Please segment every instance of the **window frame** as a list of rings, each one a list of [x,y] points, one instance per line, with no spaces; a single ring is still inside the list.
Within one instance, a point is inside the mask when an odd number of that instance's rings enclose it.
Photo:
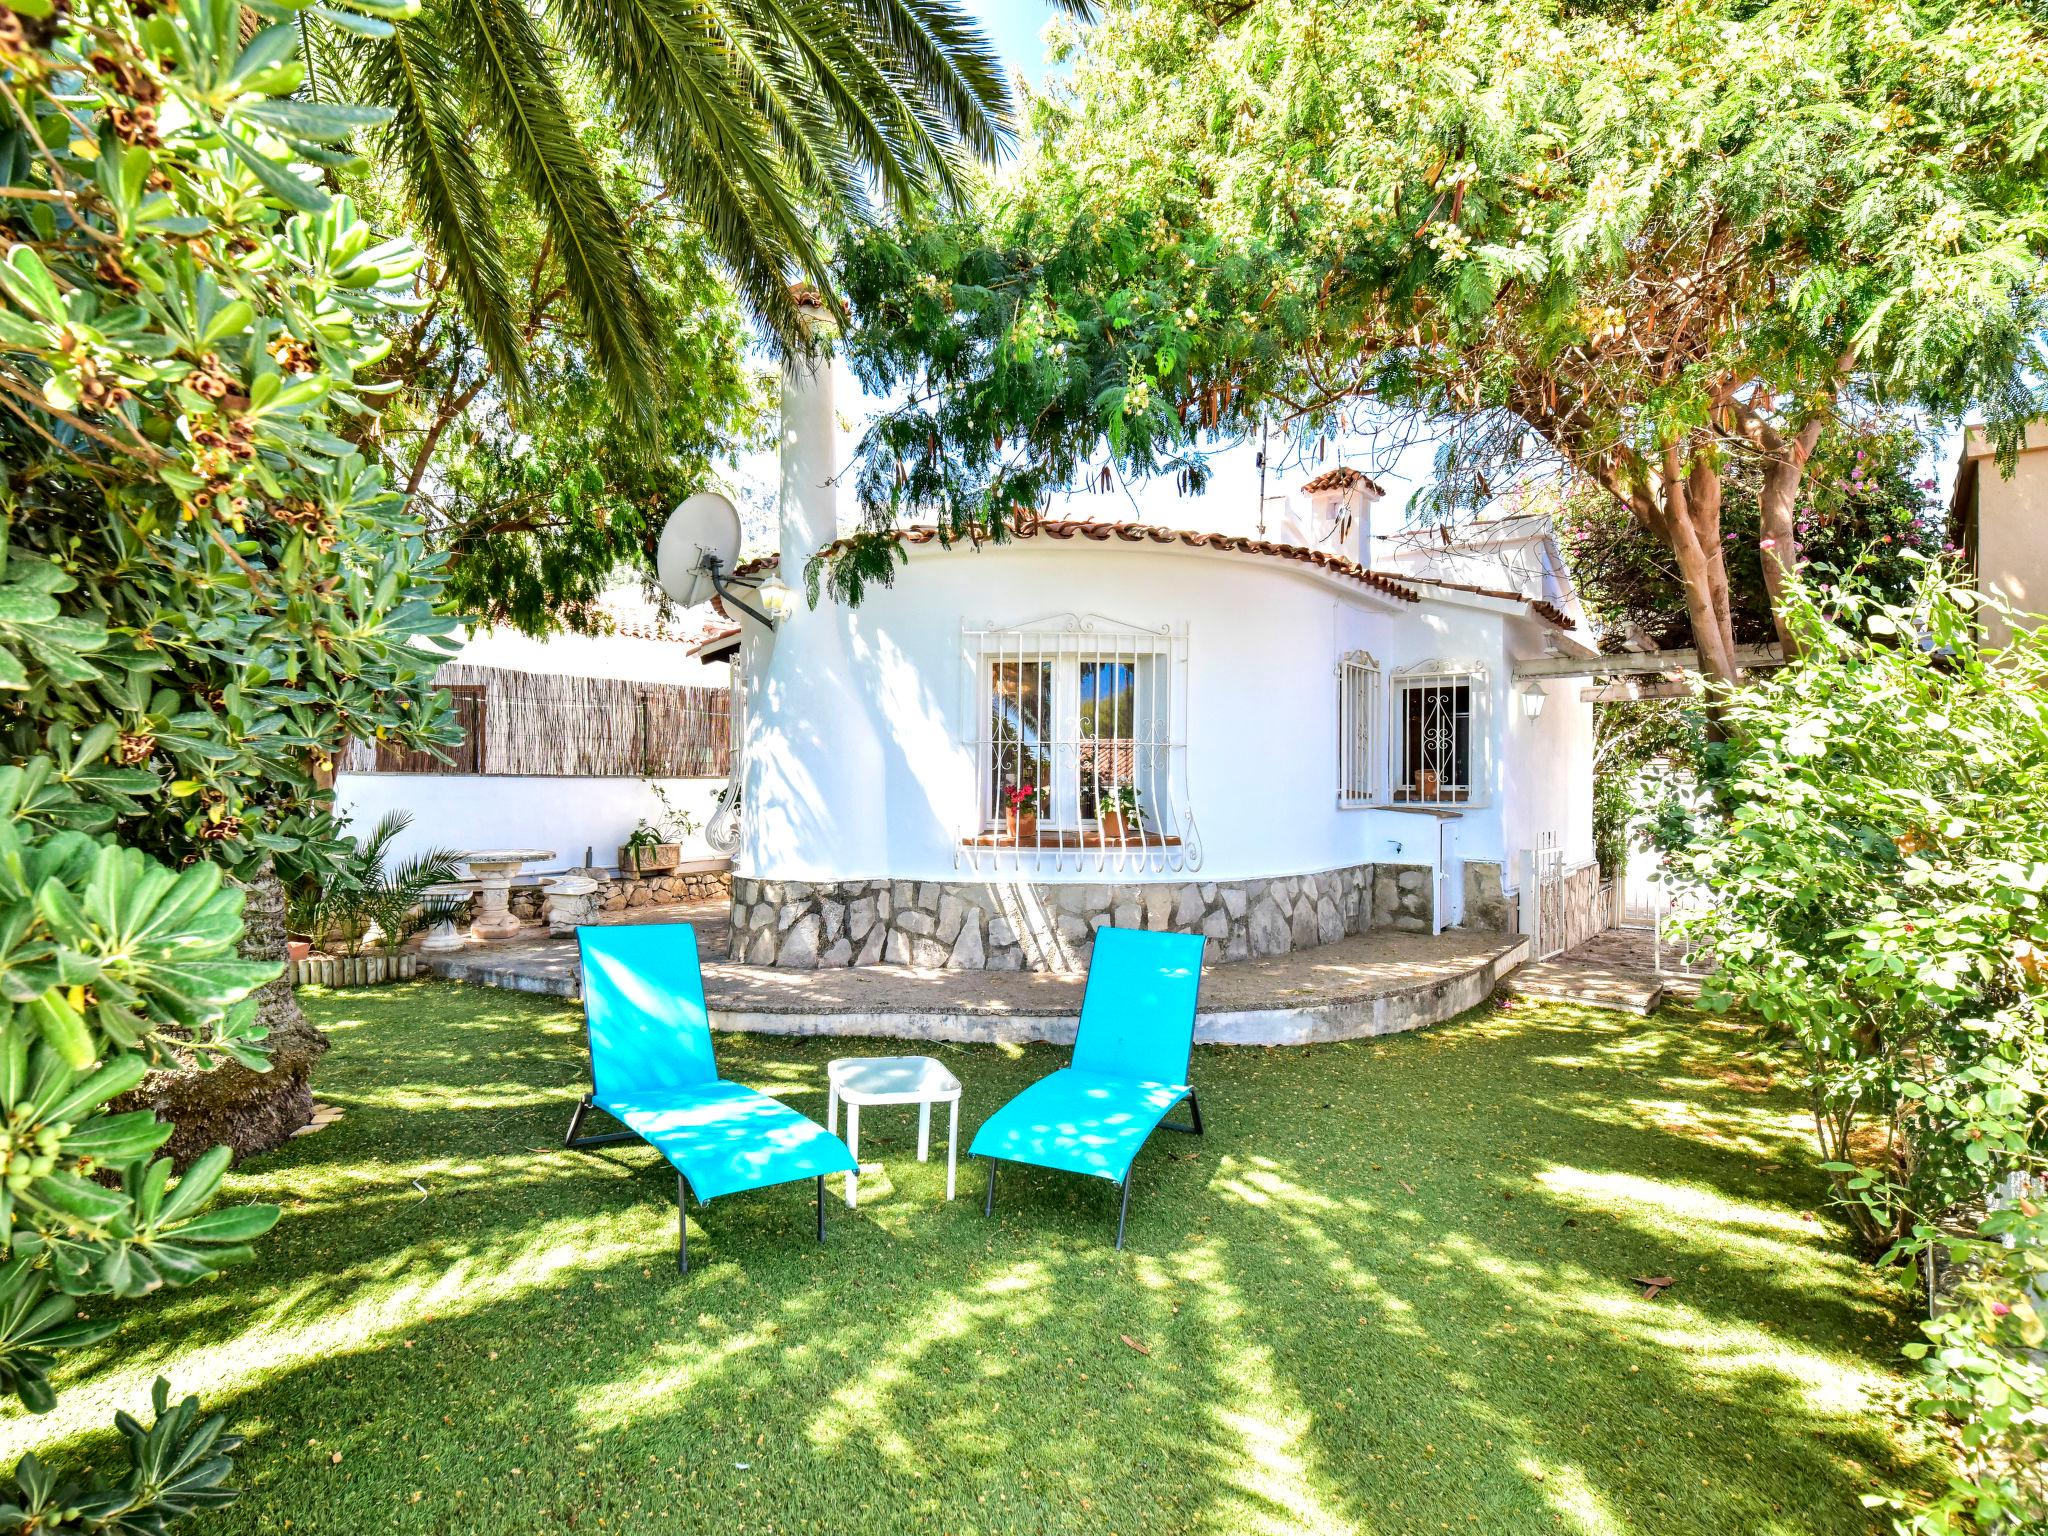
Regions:
[[[1130,625],[1095,615],[1061,614],[1011,626],[963,624],[963,743],[970,751],[974,780],[972,814],[957,840],[956,865],[1004,867],[1179,871],[1199,867],[1199,844],[1186,790],[1187,640],[1185,627]],[[995,711],[1002,670],[1029,665],[1044,666],[1049,707],[1041,716],[1034,762],[1049,765],[1050,794],[1030,840],[1021,843],[1009,833],[1007,807],[1001,803],[1001,753],[1009,749]],[[1131,667],[1129,736],[1093,737],[1082,693],[1089,666]],[[1140,821],[1119,842],[1104,842],[1099,815],[1086,814],[1091,787],[1129,781],[1141,791]],[[1091,741],[1130,742],[1129,780],[1090,780]],[[1120,706],[1114,728],[1125,729]]]
[[[1488,804],[1491,784],[1493,703],[1489,670],[1477,660],[1434,658],[1395,670],[1388,691],[1388,804],[1406,807],[1464,809]],[[1441,783],[1435,794],[1425,794],[1410,781],[1409,695],[1426,690],[1465,688],[1467,704],[1462,716],[1465,731],[1466,783],[1450,787]],[[1451,755],[1454,762],[1458,751],[1454,738]],[[1431,771],[1424,767],[1411,777]]]

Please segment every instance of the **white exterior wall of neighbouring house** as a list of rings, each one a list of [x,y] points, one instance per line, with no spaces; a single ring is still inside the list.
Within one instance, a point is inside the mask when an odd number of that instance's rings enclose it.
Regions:
[[[587,846],[600,866],[616,865],[619,846],[642,818],[655,822],[664,811],[650,784],[658,783],[675,809],[688,812],[700,830],[684,844],[684,858],[708,857],[701,830],[723,785],[723,780],[487,775],[344,773],[336,777],[336,805],[354,835],[365,835],[386,812],[408,811],[414,820],[395,845],[399,859],[435,846],[460,850],[513,847],[553,849],[558,857],[533,867],[542,870],[580,866]],[[512,670],[724,689],[730,684],[727,663],[702,663],[685,643],[627,635],[528,637],[515,631],[482,630],[473,634],[454,661]]]
[[[1442,858],[1512,862],[1518,839],[1547,829],[1590,858],[1590,706],[1578,700],[1582,679],[1551,680],[1542,719],[1523,718],[1510,653],[1540,654],[1543,629],[1507,604],[1435,599],[1410,604],[1285,559],[1177,546],[1037,538],[978,549],[913,546],[892,587],[872,589],[858,608],[798,603],[771,638],[749,624],[745,665],[745,814],[735,873],[769,880],[958,879],[967,873],[958,850],[983,817],[976,739],[981,702],[968,627],[1013,626],[1073,613],[1137,630],[1170,626],[1186,634],[1185,714],[1170,730],[1185,747],[1184,796],[1200,837],[1199,879],[1218,881],[1315,872],[1359,863],[1434,865]],[[1338,662],[1352,649],[1369,650],[1382,666],[1378,750],[1387,753],[1397,669],[1428,660],[1480,663],[1486,674],[1481,793],[1449,819],[1384,807],[1348,810],[1337,805]],[[1100,882],[1102,868],[1042,857],[1021,872],[1036,881]],[[1107,877],[1188,879],[1164,870]]]

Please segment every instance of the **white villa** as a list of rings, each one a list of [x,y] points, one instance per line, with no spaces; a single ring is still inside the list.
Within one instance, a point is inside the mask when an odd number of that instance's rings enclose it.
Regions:
[[[1547,521],[1525,516],[1475,525],[1434,546],[1374,526],[1380,488],[1356,469],[1319,474],[1270,539],[1215,529],[1043,520],[1001,545],[943,547],[930,529],[905,528],[908,563],[857,607],[785,597],[701,654],[734,660],[739,703],[735,753],[741,810],[733,840],[732,958],[799,968],[895,962],[954,968],[1066,969],[1085,964],[1092,930],[1104,922],[1206,933],[1212,961],[1231,962],[1329,943],[1371,927],[1516,931],[1593,903],[1592,706],[1564,663],[1594,655]],[[804,564],[843,530],[830,368],[785,375],[779,555],[741,565],[740,578],[802,590]],[[1538,660],[1541,681],[1517,677],[1517,664]]]

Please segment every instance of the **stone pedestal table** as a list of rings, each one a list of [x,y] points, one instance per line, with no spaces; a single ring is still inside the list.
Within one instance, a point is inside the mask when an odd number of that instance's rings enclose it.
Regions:
[[[548,882],[544,896],[545,917],[550,930],[557,933],[570,933],[578,926],[596,921],[594,896],[602,888],[599,882],[584,876],[571,875]]]
[[[460,856],[469,869],[477,891],[477,912],[471,931],[477,938],[488,941],[515,936],[522,930],[520,920],[509,908],[510,885],[525,864],[555,858],[555,851],[534,849],[501,849],[466,852]]]

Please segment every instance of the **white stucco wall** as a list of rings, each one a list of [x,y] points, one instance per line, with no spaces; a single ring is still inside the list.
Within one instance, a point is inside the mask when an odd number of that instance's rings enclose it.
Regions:
[[[616,867],[619,846],[643,816],[653,822],[663,811],[649,784],[658,782],[677,811],[688,811],[700,829],[684,844],[684,858],[708,857],[700,832],[724,781],[705,779],[562,778],[550,777],[343,773],[336,780],[337,809],[348,818],[351,835],[363,836],[391,809],[410,811],[414,821],[396,844],[400,858],[437,846],[460,850],[514,847],[553,849],[558,857],[532,867],[548,871],[581,865],[587,845],[600,866]]]
[[[1093,614],[1134,627],[1186,625],[1188,652],[1186,718],[1174,731],[1187,745],[1187,787],[1202,846],[1201,878],[1221,880],[1311,872],[1360,862],[1432,864],[1446,837],[1451,858],[1509,860],[1511,839],[1547,824],[1590,856],[1590,707],[1578,702],[1579,680],[1556,680],[1542,720],[1524,721],[1509,672],[1509,645],[1540,653],[1541,626],[1508,616],[1508,605],[1393,601],[1358,584],[1280,560],[1155,544],[1129,545],[1038,538],[979,550],[915,547],[892,587],[872,591],[858,609],[797,606],[771,640],[748,626],[745,813],[737,873],[771,879],[958,878],[958,839],[979,823],[975,722],[963,623],[1013,625],[1064,613]],[[1336,805],[1336,662],[1354,647],[1372,651],[1391,680],[1396,668],[1432,658],[1480,660],[1488,669],[1490,715],[1502,745],[1485,756],[1485,793],[1440,829],[1438,818],[1394,809],[1345,810]],[[1047,860],[1023,872],[1029,879],[1097,881],[1094,869],[1054,871]]]

